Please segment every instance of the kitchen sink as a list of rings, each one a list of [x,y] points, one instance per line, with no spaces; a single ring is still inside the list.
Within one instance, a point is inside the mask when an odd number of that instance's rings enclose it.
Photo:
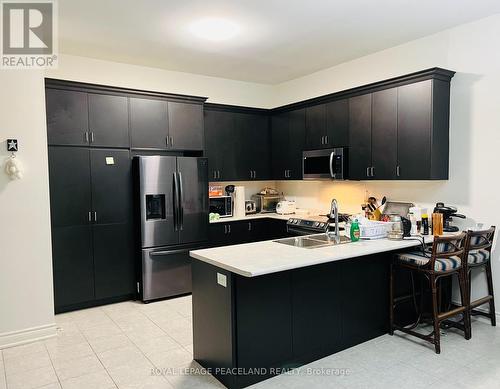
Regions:
[[[274,241],[274,242],[293,246],[297,247],[308,248],[315,248],[331,246],[348,243],[350,242],[350,238],[343,236],[336,236],[332,234],[324,233],[326,234],[319,234],[287,238],[279,239]]]

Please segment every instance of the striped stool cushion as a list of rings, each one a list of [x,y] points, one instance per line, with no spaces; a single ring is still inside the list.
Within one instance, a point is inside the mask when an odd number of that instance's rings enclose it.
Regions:
[[[420,252],[410,252],[404,253],[397,254],[397,259],[404,262],[416,265],[418,267],[426,265],[429,262],[430,258],[426,257]],[[460,258],[456,256],[453,256],[449,258],[437,258],[435,262],[435,266],[434,270],[438,272],[448,271],[459,268],[461,266],[461,262]]]
[[[488,250],[480,249],[478,250],[474,250],[469,252],[468,259],[468,263],[471,264],[480,264],[485,262],[489,260],[490,258],[490,253]]]

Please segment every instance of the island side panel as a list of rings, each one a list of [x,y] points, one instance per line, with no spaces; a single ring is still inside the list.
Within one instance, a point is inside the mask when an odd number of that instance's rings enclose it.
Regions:
[[[222,374],[220,369],[230,369],[235,367],[235,346],[233,285],[234,281],[232,273],[197,260],[192,260],[192,280],[193,332],[193,358],[204,367],[213,369],[212,374],[228,387],[234,387],[233,376],[229,374]],[[218,274],[226,277],[226,286],[221,285],[218,281]]]

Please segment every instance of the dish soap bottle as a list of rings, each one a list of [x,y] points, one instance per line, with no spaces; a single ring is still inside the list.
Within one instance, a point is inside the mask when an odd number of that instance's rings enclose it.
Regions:
[[[351,224],[350,233],[350,237],[352,242],[355,242],[359,240],[360,238],[360,231],[358,219],[355,219]]]

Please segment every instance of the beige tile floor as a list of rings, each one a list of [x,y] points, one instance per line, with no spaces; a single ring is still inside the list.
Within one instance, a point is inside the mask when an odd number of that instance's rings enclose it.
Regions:
[[[193,371],[200,366],[192,360],[191,298],[187,296],[146,305],[134,302],[126,302],[59,315],[55,317],[59,327],[56,338],[0,351],[0,389],[113,389],[223,388],[221,384],[209,375],[187,373],[188,367]],[[355,388],[414,389],[432,387],[441,389],[486,388],[500,388],[500,330],[475,319],[472,340],[466,342],[458,332],[448,330],[442,338],[442,355],[435,355],[431,346],[402,336],[384,336],[307,365],[288,374],[275,377],[253,386],[260,389],[309,388]]]

